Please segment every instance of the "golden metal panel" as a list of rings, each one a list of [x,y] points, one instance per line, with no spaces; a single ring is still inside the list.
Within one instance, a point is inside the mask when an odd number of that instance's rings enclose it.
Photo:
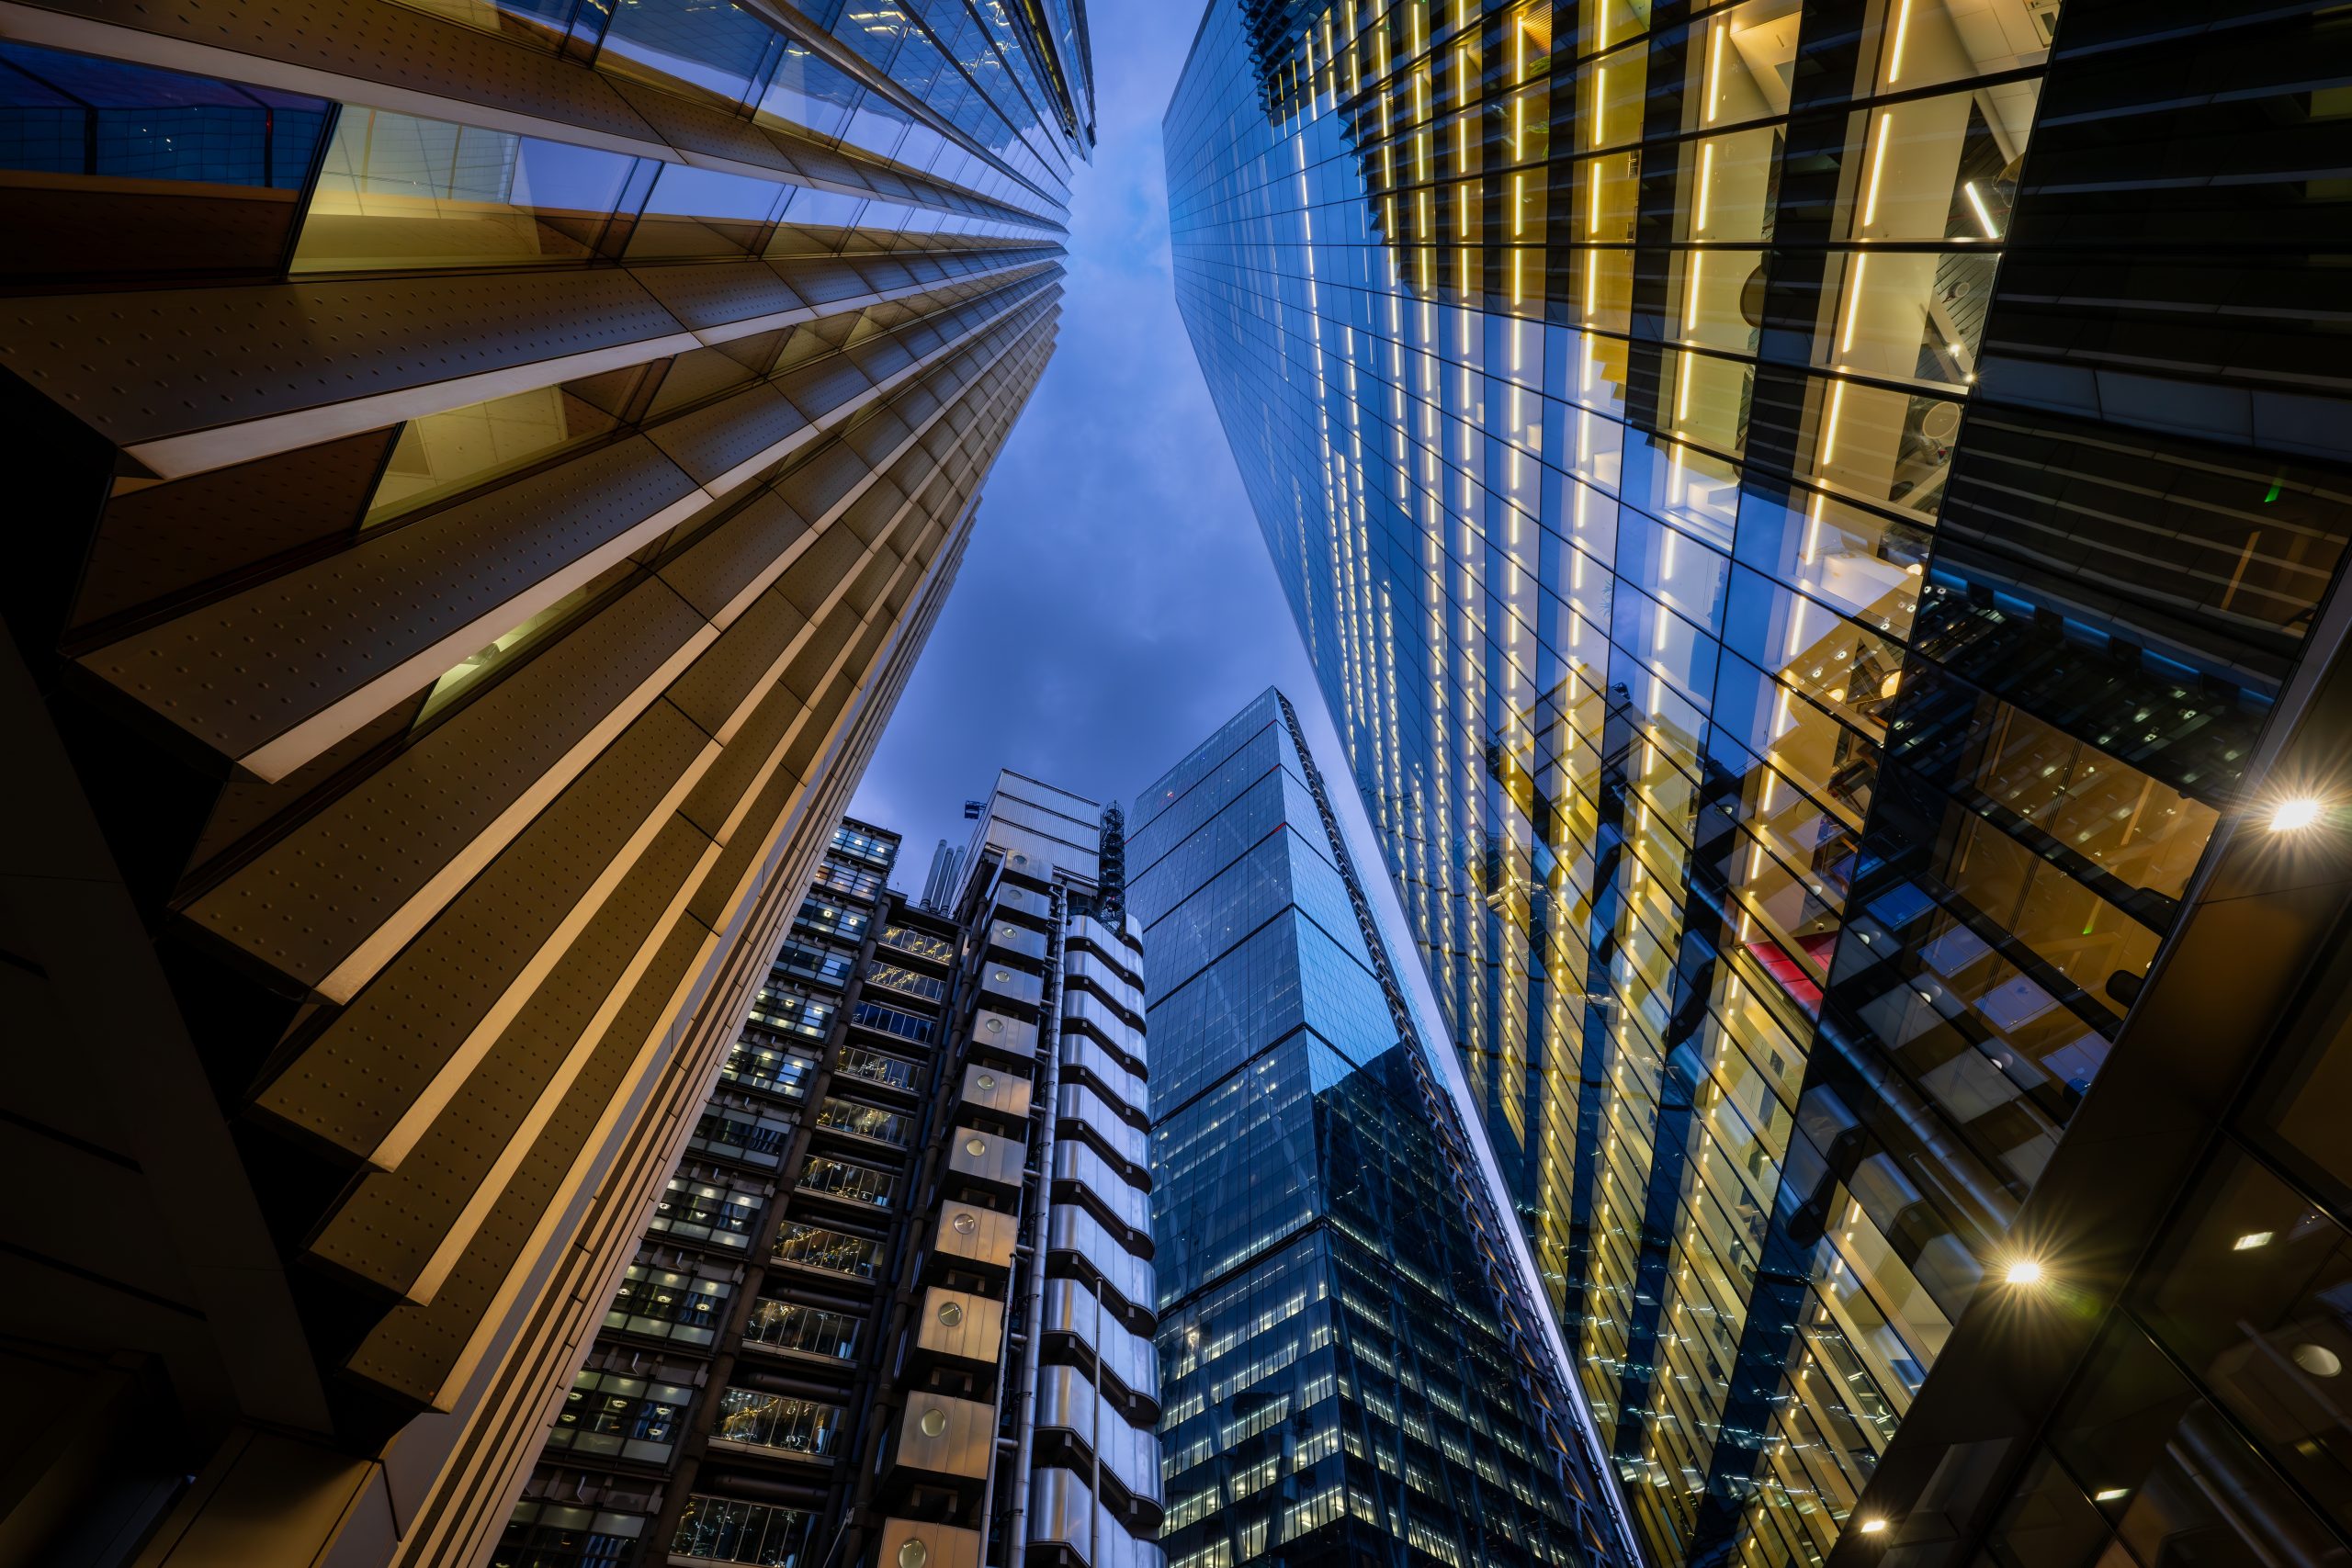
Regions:
[[[730,741],[756,701],[781,674],[789,658],[789,649],[808,624],[797,609],[775,594],[763,594],[686,670],[667,694],[667,698],[714,738]]]
[[[386,939],[401,944],[526,825],[668,682],[666,672],[709,628],[672,593],[649,582],[579,626],[372,773],[328,807],[300,822],[184,910],[195,922],[302,983],[322,988],[363,950]]]
[[[584,1064],[586,1056],[681,913],[678,895],[711,847],[708,839],[674,816],[669,818],[616,889],[497,1040],[399,1168],[366,1177],[307,1247],[311,1254],[415,1300],[427,1299],[439,1280],[428,1267],[453,1238],[462,1243],[469,1211],[486,1208]]]
[[[790,551],[810,533],[812,525],[773,489],[759,493],[674,559],[663,563],[657,574],[701,614],[721,626],[744,611],[746,597],[764,592]]]
[[[362,535],[353,547],[109,645],[80,662],[225,757],[247,759],[357,694],[379,693],[382,699],[307,749],[321,749],[598,571],[672,507],[702,500],[686,477],[641,437],[632,437],[410,524]],[[303,760],[288,755],[261,776],[277,776]],[[300,638],[283,635],[289,623],[305,627]]]
[[[806,312],[809,307],[789,285],[787,269],[749,258],[708,263],[650,266],[631,269],[634,279],[684,327],[698,333],[750,319]]]
[[[528,1244],[543,1221],[556,1226],[584,1173],[574,1166],[599,1143],[590,1134],[623,1107],[628,1088],[644,1074],[662,1069],[660,1039],[688,980],[716,941],[707,930],[692,921],[675,927],[598,1043],[594,1055],[449,1276],[429,1303],[398,1305],[370,1332],[345,1363],[349,1371],[421,1406],[444,1403],[477,1334],[496,1319],[501,1296],[510,1294],[510,1275],[534,1254]]]
[[[994,1412],[987,1404],[948,1397],[933,1390],[911,1391],[900,1420],[893,1459],[896,1465],[934,1474],[959,1476],[977,1481],[986,1476],[993,1447]]]
[[[714,743],[673,708],[656,703],[614,743],[256,1097],[255,1107],[366,1159],[406,1120],[435,1112],[457,1085],[447,1080],[467,1055],[478,1055],[520,999],[510,993],[537,965],[552,965],[547,945],[632,840],[650,837],[673,791]]]
[[[813,439],[815,433],[808,420],[772,383],[757,382],[703,407],[675,416],[648,428],[648,437],[700,484],[716,488],[723,478],[755,457],[776,462],[787,455],[792,438]]]
[[[677,322],[626,270],[600,268],[306,281],[254,286],[16,297],[0,302],[0,363],[119,446],[141,446],[167,437],[339,405],[360,409],[357,420],[219,458],[233,462],[582,374],[560,361],[596,351],[625,350],[633,362],[694,346]],[[390,393],[417,394],[396,409],[370,414],[360,400]],[[488,372],[522,371],[520,385],[478,389]],[[219,462],[191,462],[168,470],[187,473]]]
[[[921,1349],[966,1360],[992,1364],[1000,1359],[1003,1347],[1003,1314],[1001,1303],[985,1295],[935,1287],[927,1289],[918,1310],[917,1344]]]

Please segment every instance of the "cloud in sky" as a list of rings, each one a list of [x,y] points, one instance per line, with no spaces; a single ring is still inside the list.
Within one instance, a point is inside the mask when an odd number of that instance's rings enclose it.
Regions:
[[[982,795],[1001,764],[1096,797],[1126,799],[1268,683],[1282,684],[1315,727],[1323,722],[1314,682],[1176,309],[1172,287],[1159,121],[1199,19],[1193,5],[1113,3],[1090,10],[1098,93],[1098,152],[1075,182],[1068,279],[1056,356],[989,480],[960,575],[852,807],[855,814],[905,834],[907,864],[897,882],[918,888],[936,838],[963,842],[962,800]]]
[[[990,478],[960,575],[851,808],[906,839],[897,886],[920,891],[935,840],[967,842],[961,802],[985,794],[1000,765],[1123,805],[1271,683],[1292,698],[1403,986],[1430,1040],[1445,1042],[1438,1008],[1284,599],[1175,305],[1159,122],[1197,27],[1200,10],[1184,0],[1113,0],[1089,8],[1098,95],[1098,152],[1076,180],[1063,315],[1056,356]],[[1473,1126],[1479,1113],[1458,1077],[1451,1085]]]

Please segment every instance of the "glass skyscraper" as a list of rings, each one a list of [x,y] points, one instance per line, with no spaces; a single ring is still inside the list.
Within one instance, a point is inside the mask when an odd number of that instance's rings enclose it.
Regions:
[[[1579,1447],[1562,1368],[1531,1341],[1532,1298],[1514,1289],[1496,1235],[1503,1222],[1468,1170],[1466,1144],[1390,969],[1286,700],[1268,690],[1136,797],[1130,844],[1131,905],[1143,923],[1153,1066],[1153,1197],[1167,1521],[1160,1540],[1171,1568],[1226,1568],[1239,1562],[1581,1565],[1623,1562],[1597,1458]]]
[[[2346,225],[2335,107],[2349,83],[2339,20],[2319,5],[2148,6],[2101,0],[1211,0],[1165,122],[1178,302],[1639,1529],[1660,1562],[1813,1562],[1872,1551],[1904,1532],[1864,1497],[1982,1283],[1997,1302],[2019,1253],[2019,1217],[2083,1106],[2158,1070],[2163,1022],[2141,1002],[2239,815],[2283,787],[2267,759],[2312,701],[2347,525],[2346,360],[2309,329],[2335,318]],[[2282,1439],[2220,1399],[2199,1451],[2253,1455]]]

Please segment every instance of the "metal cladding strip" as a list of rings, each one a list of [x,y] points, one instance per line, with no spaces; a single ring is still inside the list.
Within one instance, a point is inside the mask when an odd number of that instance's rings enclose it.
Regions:
[[[444,1234],[440,1250],[427,1270],[445,1273],[467,1243],[469,1233],[462,1224]],[[907,573],[917,570],[924,558],[921,550],[904,559],[893,581],[903,581]],[[893,592],[881,608],[888,611],[888,604],[910,602],[913,589],[910,586],[904,593]],[[854,649],[846,649],[835,660],[835,672],[854,655]],[[924,531],[945,535],[947,524],[934,519]],[[706,854],[696,876],[707,875],[716,854]],[[477,1193],[476,1213],[487,1207],[489,1198]],[[681,901],[690,895],[690,886],[680,893]],[[897,615],[892,612],[890,626],[898,625]],[[868,615],[869,626],[875,618]]]
[[[424,1302],[438,1288],[482,1218],[503,1190],[520,1158],[520,1147],[534,1141],[588,1058],[599,1032],[593,1027],[580,1037],[569,1055],[541,1089],[538,1103],[506,1144],[506,1152],[482,1178],[464,1207],[442,1233],[440,1243],[407,1292],[408,1300]],[[679,882],[672,905],[656,928],[656,935],[681,918],[697,885],[718,862],[723,846],[695,834],[695,840],[709,845],[689,874]],[[894,583],[923,564],[919,552],[907,556],[894,574]],[[441,1157],[428,1163],[435,1171],[444,1168],[447,1160]],[[919,516],[910,502],[904,512],[910,519]],[[746,703],[757,701],[763,694],[755,691]],[[674,825],[692,832],[682,818]],[[849,657],[851,649],[845,649],[835,663]],[[648,937],[649,950],[655,938]]]
[[[313,1088],[305,1065],[367,1047],[366,1023],[398,1000],[371,1004],[368,991],[255,1100],[255,1109],[282,1117],[348,1149],[379,1168],[394,1169],[458,1094],[472,1072],[618,883],[645,844],[680,806],[722,750],[715,740],[702,745],[659,802],[649,806],[628,847],[612,860],[508,982],[491,1010],[475,1022],[389,1123],[390,1104],[371,1115],[328,1089],[336,1074],[320,1068]],[[729,824],[710,836],[722,846],[754,803],[797,734],[797,723],[778,742],[770,764],[744,787]],[[827,621],[851,587],[852,572],[842,570],[808,616],[810,628]],[[381,1049],[366,1052],[370,1072],[390,1094],[398,1063],[383,1054],[411,1037],[397,1031]],[[848,657],[850,639],[843,637],[833,657],[835,665]],[[648,709],[648,716],[678,712],[665,704]]]
[[[756,572],[704,628],[688,637],[469,839],[326,970],[290,961],[278,938],[267,936],[267,908],[254,907],[277,880],[299,893],[306,866],[322,865],[334,848],[336,818],[350,816],[352,801],[339,813],[309,821],[187,907],[187,916],[318,990],[331,1000],[346,1003],[662,692],[699,652],[810,548],[816,537],[865,492],[875,476],[871,468],[826,513]],[[556,670],[569,637],[423,739],[413,750],[361,785],[358,798],[396,789],[433,754],[466,747],[479,724],[469,718],[479,708],[481,723],[515,723],[498,715],[528,695],[538,682],[534,667]],[[944,401],[884,461],[899,462],[962,400]],[[375,907],[385,889],[344,886],[333,894],[339,907]],[[993,352],[966,390],[1001,366],[1024,340],[1012,336]],[[674,571],[673,561],[656,571],[657,577]]]
[[[1452,1050],[1428,1051],[1388,962],[1376,919],[1364,898],[1347,846],[1319,775],[1310,765],[1306,780],[1340,868],[1363,939],[1387,997],[1420,1093],[1449,1165],[1448,1176],[1485,1257],[1489,1284],[1498,1292],[1500,1323],[1527,1371],[1565,1483],[1572,1471],[1585,1483],[1583,1489],[1569,1488],[1567,1503],[1580,1513],[1598,1508],[1608,1517],[1622,1568],[1636,1568],[1645,1561],[1620,1497],[1614,1476],[1555,1323],[1532,1282],[1537,1278],[1521,1230],[1495,1213],[1493,1194],[1503,1190],[1479,1118],[1462,1109],[1469,1101]],[[1312,758],[1308,743],[1286,696],[1276,694],[1285,726],[1300,757]],[[1433,1077],[1429,1058],[1435,1055],[1445,1075],[1442,1089]],[[1477,1179],[1463,1168],[1465,1156],[1480,1168]],[[1527,1325],[1532,1323],[1543,1338],[1530,1342]]]
[[[819,799],[804,801],[786,821],[769,858],[776,872],[763,893],[756,918],[747,918],[731,950],[737,973],[713,987],[697,1017],[722,1022],[704,1073],[690,1064],[678,1073],[663,1111],[638,1121],[641,1154],[625,1165],[638,1173],[634,1187],[617,1194],[601,1173],[595,1182],[602,1202],[588,1245],[565,1249],[561,1275],[540,1294],[530,1323],[510,1325],[505,1335],[542,1348],[532,1365],[503,1364],[497,1386],[482,1392],[465,1426],[458,1461],[443,1466],[395,1560],[402,1568],[478,1560],[499,1539],[527,1479],[537,1445],[525,1436],[552,1419],[591,1348],[605,1307],[634,1254],[636,1236],[684,1149],[735,1028],[764,971],[763,955],[773,952],[814,874],[827,835],[805,830],[809,823],[829,824],[839,817],[939,611],[971,531],[968,504],[913,601],[918,608],[910,629],[896,634],[882,660],[878,697],[862,709],[854,735],[825,773],[829,783]]]
[[[265,780],[281,779],[480,649],[670,530],[731,498],[743,485],[962,351],[972,339],[1033,301],[1049,285],[1031,279],[946,312],[965,332],[810,418],[794,412],[797,428],[724,472],[699,483],[658,444],[670,421],[396,529],[363,531],[349,548],[83,656],[79,663]],[[499,575],[485,580],[492,602],[403,654],[395,648],[374,673],[346,669],[354,650],[385,639],[368,636],[365,623],[384,615],[384,596],[406,594],[422,617],[443,597],[426,592],[463,552],[463,541],[503,515],[505,579],[529,574],[528,585],[500,592]],[[519,497],[543,489],[552,493],[591,468],[625,462],[651,513],[614,531],[551,571],[526,562],[548,530],[516,510]],[[251,628],[298,613],[316,625],[308,667],[250,669]],[[339,675],[349,684],[321,706],[276,732],[270,711],[311,700]],[[583,546],[595,532],[594,513],[573,526]],[[922,318],[873,342],[884,344],[935,318]],[[854,367],[858,350],[843,351],[842,368]],[[444,537],[453,541],[446,556],[432,547]],[[259,693],[285,692],[266,706]]]
[[[1047,246],[971,246],[919,253],[920,270],[899,256],[832,256],[496,273],[395,275],[91,294],[23,296],[6,300],[0,359],[162,478],[175,479],[787,326],[887,304],[910,303],[987,278],[1030,275],[1052,264]],[[715,268],[736,270],[740,289],[768,308],[731,319],[710,299]],[[921,274],[877,288],[857,264]],[[990,256],[1007,265],[964,272],[950,261]]]
[[[519,798],[461,857],[418,892],[316,987],[322,996],[347,1002],[504,844],[512,840],[544,805]],[[691,661],[760,595],[766,593],[870,489],[880,470],[871,469],[775,559],[753,575],[727,608],[735,612],[723,620],[714,617],[712,638],[698,637],[672,661],[684,675],[683,660]],[[986,380],[1019,347],[1023,338],[1010,338],[978,367],[957,400],[945,403],[880,460],[893,465],[902,460],[952,410],[986,387]],[[594,758],[585,740],[565,759],[567,781]],[[721,742],[729,740],[752,710],[747,705],[713,732]],[[657,688],[641,687],[629,705],[632,715],[674,683],[675,676]],[[778,672],[800,644],[797,638],[775,661]],[[561,784],[543,785],[533,792],[550,797]]]
[[[626,1100],[636,1097],[660,1060],[656,1040],[647,1040],[623,1075],[623,1084],[640,1087],[608,1096],[593,1131],[566,1160],[562,1150],[536,1145],[526,1165],[568,1165],[551,1205],[513,1184],[497,1209],[540,1216],[527,1237],[501,1268],[480,1246],[461,1250],[465,1263],[488,1266],[495,1273],[473,1279],[469,1295],[486,1296],[477,1306],[446,1288],[428,1305],[399,1305],[368,1336],[345,1366],[355,1374],[445,1410],[481,1361],[499,1324],[526,1291],[532,1262],[559,1234],[554,1214],[586,1185],[601,1145],[611,1137]],[[734,914],[725,924],[735,924],[769,874],[764,854],[757,853],[735,886],[718,890]],[[818,750],[836,746],[854,710],[846,705],[831,719]],[[713,1075],[733,1024],[729,1020],[703,1046]],[[788,797],[805,794],[804,774],[792,780]],[[781,813],[763,840],[772,845],[782,819]],[[846,646],[838,663],[846,664],[852,652]],[[696,1073],[706,1092],[709,1076]]]

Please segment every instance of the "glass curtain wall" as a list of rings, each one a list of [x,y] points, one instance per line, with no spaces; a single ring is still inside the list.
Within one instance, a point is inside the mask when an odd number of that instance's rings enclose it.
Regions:
[[[1130,905],[1146,923],[1149,1018],[1154,1047],[1153,1230],[1159,1281],[1166,1551],[1171,1568],[1222,1568],[1243,1561],[1576,1564],[1616,1560],[1591,1514],[1593,1486],[1560,1471],[1456,1195],[1446,1185],[1448,1156],[1416,1079],[1417,1041],[1398,1039],[1400,1008],[1363,931],[1346,863],[1311,788],[1313,774],[1278,694],[1268,692],[1137,798],[1129,846]]]
[[[2005,346],[1991,336],[2061,12],[2057,0],[1769,0],[1653,6],[1639,0],[1326,0],[1273,6],[1213,0],[1165,123],[1178,300],[1414,933],[1637,1518],[1661,1561],[1817,1562],[1826,1552],[2027,1190],[2106,1058],[2337,565],[2343,540],[2329,469],[2266,454],[2117,441],[2094,422],[1989,403],[1978,384]],[[2021,295],[2098,293],[2098,275],[2042,267]]]

